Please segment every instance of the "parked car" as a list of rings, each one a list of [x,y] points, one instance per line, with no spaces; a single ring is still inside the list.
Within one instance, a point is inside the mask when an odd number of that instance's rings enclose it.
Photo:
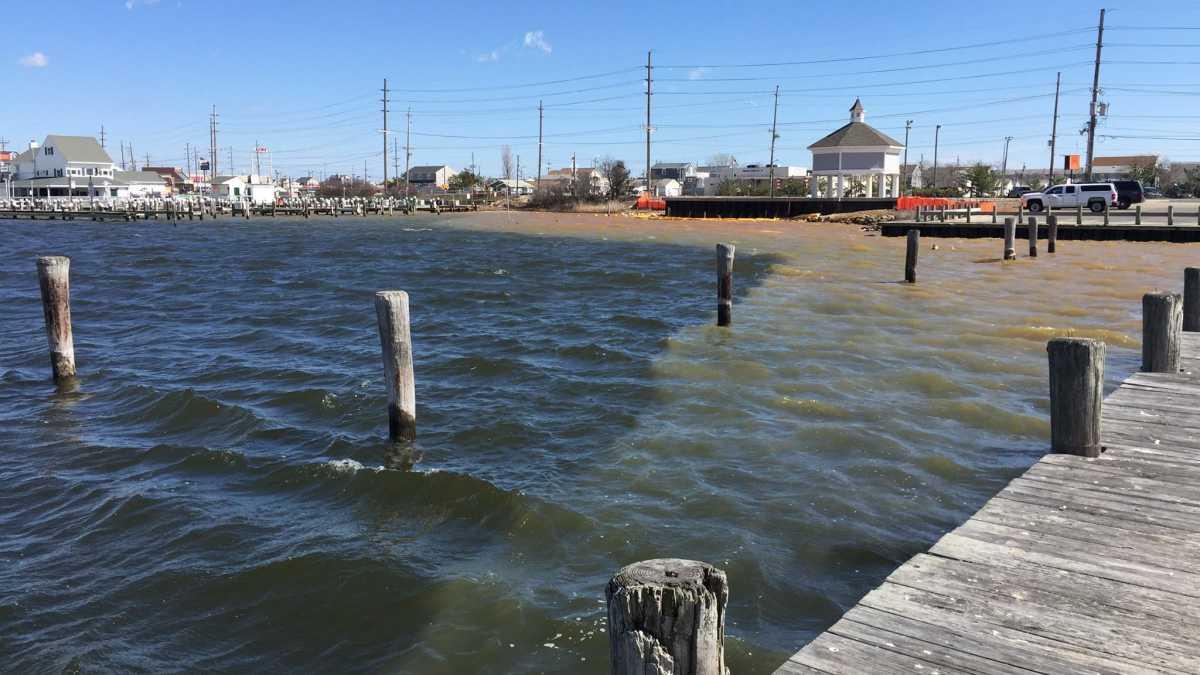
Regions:
[[[1110,183],[1084,183],[1076,184],[1057,185],[1040,192],[1030,192],[1021,196],[1021,205],[1032,214],[1058,208],[1074,208],[1078,206],[1086,207],[1094,213],[1101,213],[1109,209],[1117,202],[1118,194],[1114,185]]]
[[[1132,204],[1142,203],[1145,199],[1144,191],[1140,182],[1132,180],[1119,180],[1113,182],[1118,194],[1116,202],[1116,206],[1121,209],[1128,209]]]
[[[1022,185],[1020,186],[1015,186],[1008,192],[1007,197],[1010,198],[1019,198],[1025,194],[1033,191],[1031,187]]]
[[[1156,187],[1151,186],[1143,188],[1143,193],[1146,199],[1156,199],[1165,198],[1165,195]]]

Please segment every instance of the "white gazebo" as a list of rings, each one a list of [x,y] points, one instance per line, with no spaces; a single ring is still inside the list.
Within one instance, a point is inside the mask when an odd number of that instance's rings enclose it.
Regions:
[[[810,146],[812,154],[812,174],[810,184],[811,197],[843,198],[856,178],[865,185],[864,197],[899,196],[901,184],[900,155],[904,148],[903,144],[877,130],[864,122],[865,114],[860,100],[856,99],[850,110],[850,122]],[[825,177],[826,183],[824,195],[819,188],[819,177]]]

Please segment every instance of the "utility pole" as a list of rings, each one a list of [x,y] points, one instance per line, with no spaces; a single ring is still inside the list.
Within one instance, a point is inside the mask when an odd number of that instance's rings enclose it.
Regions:
[[[777,130],[777,120],[778,106],[779,86],[776,84],[774,95],[774,107],[769,158],[769,196],[774,198],[775,188],[775,142],[778,137]]]
[[[6,149],[7,143],[9,142],[8,139],[0,137],[0,152],[5,151]]]
[[[145,154],[145,162],[143,165],[143,169],[151,165],[151,159],[149,153]]]
[[[539,112],[538,135],[538,159],[536,175],[536,187],[540,190],[540,182],[542,170],[543,133],[543,116],[544,110],[542,101],[539,99],[538,114]]]
[[[129,151],[130,171],[137,171],[136,161],[132,141],[129,144]]]
[[[383,106],[382,110],[383,114],[383,127],[382,131],[383,139],[383,185],[384,193],[386,196],[388,175],[387,171],[388,155],[388,146],[387,142],[388,130],[388,81],[384,77],[383,84],[383,96],[382,100]]]
[[[125,152],[125,142],[120,140],[121,162],[121,170],[124,171],[126,170]]]
[[[185,143],[185,161],[188,179],[191,180],[192,168],[190,143]]]
[[[104,125],[102,123],[100,130],[99,136],[100,140],[100,144],[102,148],[106,148],[106,133]]]
[[[215,105],[213,105],[210,115],[210,150],[209,154],[210,164],[210,177],[217,175],[218,169],[218,165],[217,158],[218,154],[217,137],[217,114]]]
[[[412,154],[411,141],[411,106],[406,113],[406,121],[405,172],[405,194],[406,200],[409,196],[410,188],[410,182],[409,178],[410,170],[410,163]]]
[[[651,194],[651,134],[652,130],[651,121],[652,72],[652,50],[647,52],[646,79],[646,126],[645,130],[646,134],[646,168],[645,172],[646,188],[646,192],[648,196]]]
[[[398,138],[393,138],[393,173],[398,180],[399,174],[399,157]],[[386,181],[385,179],[385,193],[387,188]]]
[[[229,152],[229,169],[231,174],[235,173],[234,157],[233,152],[233,148],[231,145],[228,150]]]
[[[1086,181],[1093,181],[1093,166],[1095,131],[1096,129],[1100,71],[1105,14],[1105,9],[1101,8],[1097,38],[1091,101],[1089,115],[1086,170]]]
[[[902,189],[902,193],[906,194],[911,191],[911,182],[912,170],[908,163],[908,155],[909,135],[913,124],[913,120],[907,120],[905,128],[904,167],[908,169],[907,189]],[[906,186],[900,186],[903,188]]]
[[[1056,145],[1056,136],[1061,80],[1061,71],[1056,76],[1056,87],[1054,113],[1052,124],[1052,133],[1050,141],[1050,162],[1049,166],[1047,186],[1053,185],[1052,179],[1053,179]],[[1089,154],[1089,167],[1090,165],[1090,152]]]
[[[572,196],[577,199],[578,194],[577,181],[576,156],[574,151],[571,156],[572,169],[571,178],[571,184]]]
[[[1007,171],[1007,161],[1010,143],[1015,138],[1012,136],[1007,136],[1004,138],[1005,144],[1002,159],[1002,165],[1001,176],[1005,178]]]
[[[937,189],[938,150],[939,137],[941,124],[935,126],[935,142],[933,164],[932,189],[936,191]]]

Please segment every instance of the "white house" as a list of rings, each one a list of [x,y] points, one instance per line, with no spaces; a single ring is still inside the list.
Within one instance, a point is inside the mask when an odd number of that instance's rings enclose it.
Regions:
[[[166,181],[162,175],[156,172],[142,171],[118,171],[115,174],[116,196],[123,198],[161,198],[169,195],[170,189]]]
[[[233,202],[239,202],[247,200],[256,205],[272,204],[275,199],[275,187],[272,181],[265,177],[236,175],[237,176],[217,176],[212,179],[212,195],[219,200],[227,200]]]
[[[458,173],[448,165],[425,165],[411,167],[408,171],[407,176],[409,183],[415,185],[433,185],[448,190],[450,177]]]
[[[534,185],[529,182],[524,180],[508,179],[495,179],[488,185],[494,192],[502,194],[510,194],[513,196],[520,196],[532,194],[534,190]]]
[[[824,177],[826,188],[824,196],[840,198],[845,194],[847,186],[857,180],[865,184],[865,197],[880,196],[899,196],[901,184],[900,155],[904,148],[902,144],[865,123],[865,110],[860,100],[856,99],[850,110],[850,122],[809,146],[812,156],[812,179],[810,183],[810,195],[815,198],[820,196],[819,179]]]
[[[115,175],[117,170],[109,155],[94,138],[82,136],[48,135],[42,144],[30,140],[27,150],[19,154],[13,161],[12,189],[15,197],[116,197],[118,190]]]
[[[678,180],[671,178],[666,178],[657,180],[653,182],[654,188],[654,196],[663,198],[668,197],[677,197],[682,195],[682,186]]]

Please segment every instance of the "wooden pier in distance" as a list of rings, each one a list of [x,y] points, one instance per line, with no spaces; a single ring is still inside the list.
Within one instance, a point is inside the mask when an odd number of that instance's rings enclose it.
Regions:
[[[780,674],[835,675],[844,673],[1009,674],[1200,672],[1200,512],[1200,333],[1182,332],[1180,340],[1180,373],[1136,372],[1104,400],[1099,432],[1104,451],[1096,458],[1049,453],[983,506],[972,518],[900,567],[829,629],[800,650],[775,672]]]

